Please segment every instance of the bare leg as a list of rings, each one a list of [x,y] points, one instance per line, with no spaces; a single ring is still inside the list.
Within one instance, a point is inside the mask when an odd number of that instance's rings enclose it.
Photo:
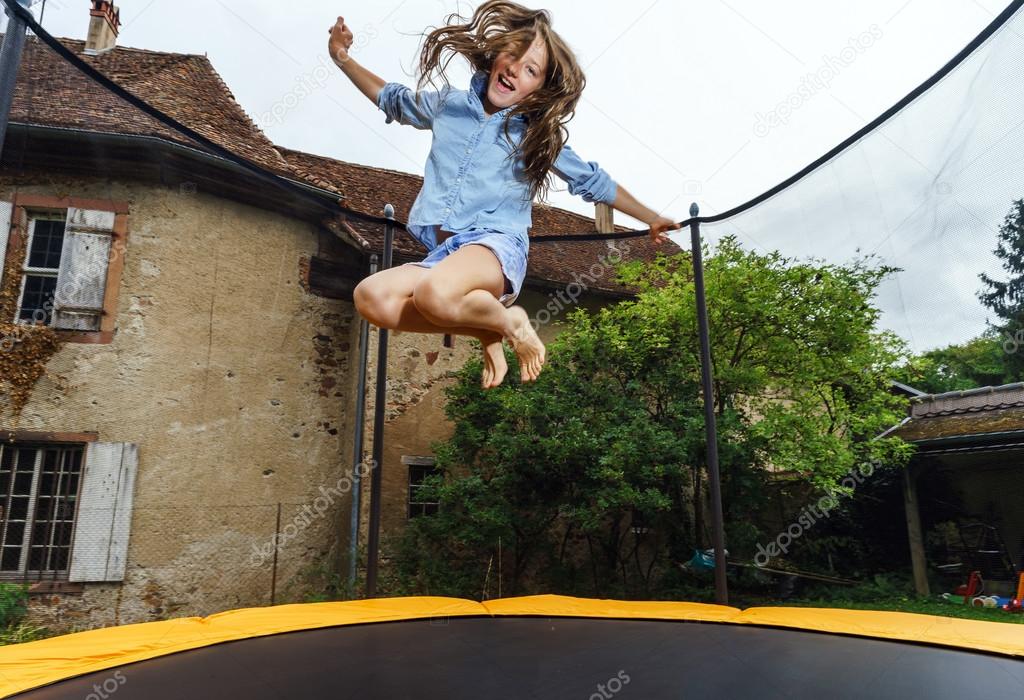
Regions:
[[[520,307],[505,308],[497,299],[504,292],[504,278],[498,259],[490,249],[482,245],[470,244],[461,248],[441,261],[414,286],[413,303],[426,320],[442,328],[463,327],[477,328],[498,333],[509,340],[519,359],[522,379],[529,382],[536,379],[545,360],[545,348],[532,326],[525,310]]]
[[[478,328],[462,327],[440,327],[424,318],[413,302],[413,289],[428,274],[430,269],[408,265],[381,271],[363,280],[355,289],[354,296],[357,309],[363,317],[378,327],[412,332],[462,335],[477,338],[483,347],[484,369],[482,375],[482,385],[484,389],[499,386],[507,372],[507,364],[501,342],[503,337],[499,333]]]

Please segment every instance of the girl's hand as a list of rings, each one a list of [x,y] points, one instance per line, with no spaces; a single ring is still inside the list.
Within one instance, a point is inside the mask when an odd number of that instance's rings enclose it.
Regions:
[[[348,51],[352,44],[354,36],[350,29],[345,25],[343,17],[339,16],[334,26],[329,29],[330,37],[328,48],[332,60],[340,67],[349,61],[349,56]]]
[[[659,216],[649,223],[650,231],[650,235],[653,242],[660,244],[669,239],[665,233],[668,230],[674,230],[682,228],[680,224],[662,216]]]

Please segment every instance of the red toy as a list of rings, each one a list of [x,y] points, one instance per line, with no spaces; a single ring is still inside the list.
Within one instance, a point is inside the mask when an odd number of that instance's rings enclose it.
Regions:
[[[983,587],[983,581],[979,570],[971,572],[967,583],[956,588],[954,592],[956,595],[960,595],[964,597],[964,603],[970,605],[972,599],[982,591]],[[1023,597],[1019,595],[1018,598]]]

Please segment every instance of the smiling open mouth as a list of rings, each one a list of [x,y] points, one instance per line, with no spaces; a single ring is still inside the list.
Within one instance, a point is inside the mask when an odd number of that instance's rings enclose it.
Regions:
[[[503,77],[498,75],[497,85],[501,88],[503,88],[505,92],[511,92],[515,90],[514,86]]]

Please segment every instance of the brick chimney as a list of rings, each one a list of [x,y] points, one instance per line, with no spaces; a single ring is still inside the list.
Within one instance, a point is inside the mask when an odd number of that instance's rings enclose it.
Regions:
[[[614,210],[611,205],[603,202],[596,202],[595,223],[596,230],[601,233],[611,233],[615,232],[614,219]]]
[[[90,22],[85,47],[85,53],[95,55],[114,48],[120,24],[119,15],[119,10],[110,0],[91,0]]]

